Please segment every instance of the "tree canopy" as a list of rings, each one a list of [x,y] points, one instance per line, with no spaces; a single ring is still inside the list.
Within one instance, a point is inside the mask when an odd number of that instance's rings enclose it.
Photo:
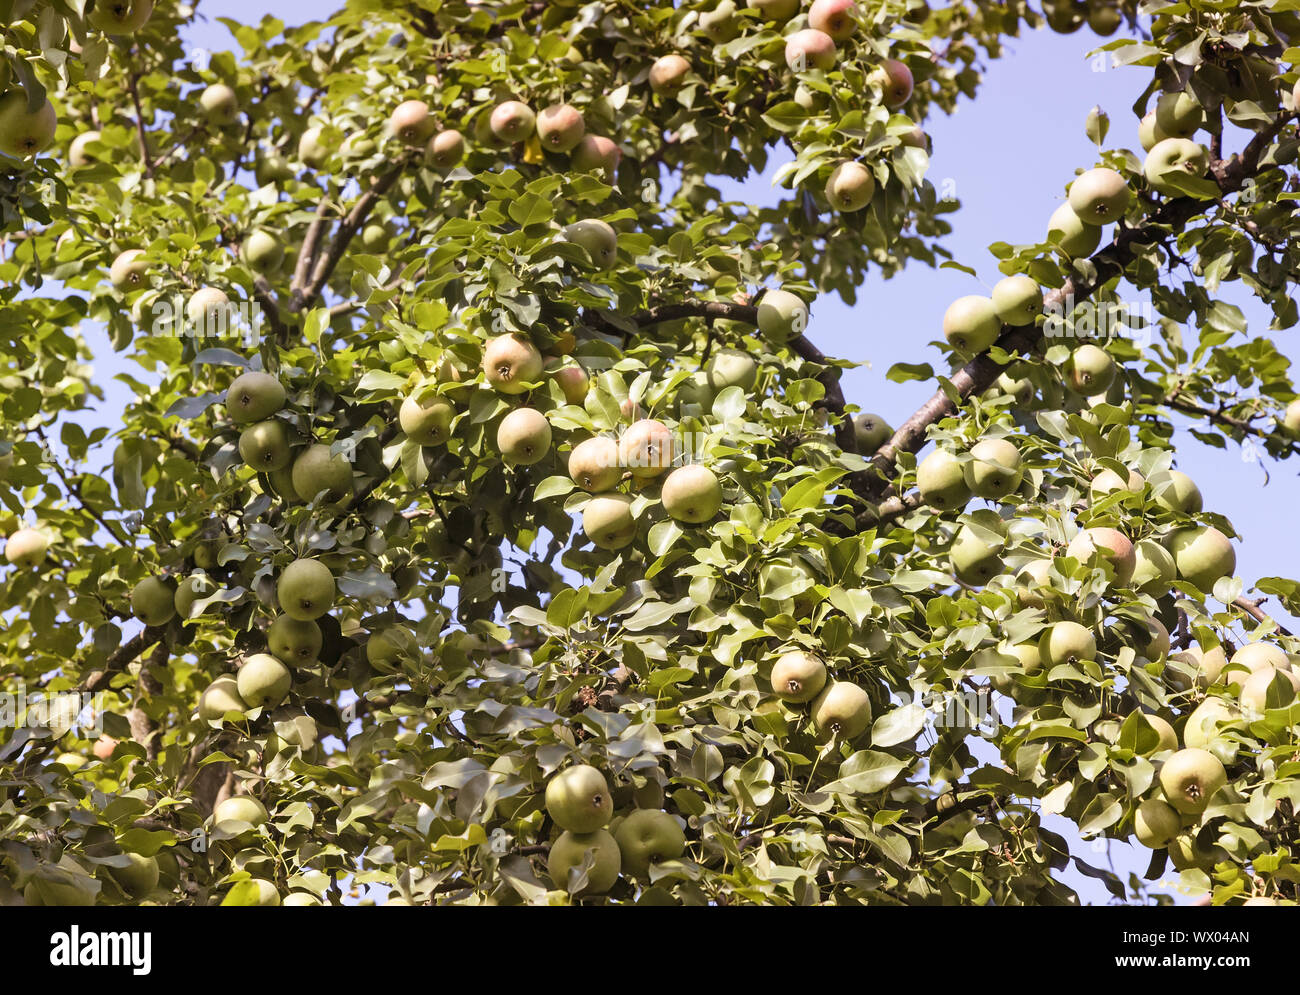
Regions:
[[[195,56],[180,40],[194,8],[145,0],[0,0],[0,388],[0,493],[7,565],[0,574],[0,902],[7,904],[341,904],[350,889],[377,885],[393,904],[1067,904],[1079,901],[1059,873],[1071,864],[1123,901],[1169,901],[1072,853],[1054,818],[1083,838],[1135,839],[1219,905],[1297,901],[1300,644],[1261,608],[1262,595],[1300,612],[1300,583],[1235,577],[1234,527],[1177,467],[1175,419],[1212,444],[1248,439],[1280,461],[1296,454],[1300,407],[1287,360],[1221,291],[1253,294],[1283,331],[1295,325],[1298,5],[1264,0],[1110,2],[755,0],[348,3],[325,21],[226,23],[239,49]],[[990,241],[1004,278],[989,296],[960,297],[890,379],[932,381],[934,396],[911,415],[868,413],[840,387],[846,362],[818,346],[818,302],[909,266],[960,266],[943,246],[957,204],[928,181],[927,120],[978,94],[982,64],[1040,26],[1088,32],[1132,77],[1142,148],[1115,146],[1103,113],[1087,122],[1097,147],[1034,245]],[[86,323],[138,370],[120,426],[99,426]],[[770,206],[727,194],[779,161]],[[931,339],[944,347],[938,370],[920,353]]]

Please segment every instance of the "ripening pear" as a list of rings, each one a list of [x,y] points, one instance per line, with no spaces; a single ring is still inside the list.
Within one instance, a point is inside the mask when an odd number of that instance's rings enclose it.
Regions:
[[[1198,749],[1206,749],[1218,735],[1218,723],[1235,720],[1238,716],[1236,709],[1219,698],[1208,697],[1190,714],[1183,728],[1183,740],[1186,747]]]
[[[556,360],[549,364],[549,373],[552,379],[560,388],[568,404],[582,405],[590,389],[590,380],[584,368],[575,360]]]
[[[956,579],[965,585],[976,587],[986,584],[1003,571],[1002,555],[1005,543],[982,530],[977,530],[964,523],[954,537],[950,549],[950,565]]]
[[[1270,667],[1265,667],[1250,674],[1242,684],[1239,693],[1239,701],[1247,715],[1261,715],[1267,710],[1273,708],[1283,708],[1294,702],[1300,687],[1300,678],[1288,670],[1276,670]]]
[[[596,269],[601,270],[610,269],[617,260],[617,232],[605,221],[598,219],[584,219],[569,225],[564,230],[564,239],[580,246],[586,251]]]
[[[286,402],[286,390],[277,378],[267,373],[254,371],[242,374],[232,381],[226,393],[225,404],[229,417],[237,424],[246,424],[266,420],[282,409]]]
[[[534,133],[536,122],[535,112],[525,104],[516,100],[509,100],[496,106],[491,113],[489,120],[490,131],[498,140],[506,144],[512,144],[526,140]]]
[[[881,86],[883,102],[888,109],[896,109],[902,106],[909,100],[913,90],[914,82],[912,73],[907,65],[897,59],[885,59],[869,76],[868,81]]]
[[[1111,385],[1116,373],[1116,365],[1113,359],[1104,349],[1090,343],[1076,348],[1065,364],[1064,371],[1067,384],[1077,393],[1086,396],[1093,396],[1103,393]]]
[[[739,349],[728,347],[716,351],[710,357],[705,369],[708,385],[715,391],[719,392],[727,387],[734,386],[740,387],[746,393],[752,392],[756,386],[758,373],[758,364],[751,354]]]
[[[1095,168],[1087,171],[1076,178],[1070,186],[1068,203],[1075,215],[1086,224],[1101,226],[1115,221],[1123,216],[1131,198],[1131,192],[1123,176],[1115,170],[1107,168]]]
[[[1084,661],[1096,660],[1096,641],[1091,631],[1074,621],[1063,621],[1052,624],[1040,637],[1039,651],[1045,666],[1050,669],[1062,664],[1074,664]]]
[[[1105,527],[1094,527],[1079,532],[1067,547],[1067,555],[1086,565],[1092,562],[1095,554],[1103,564],[1107,565],[1118,585],[1126,585],[1132,578],[1136,563],[1134,546],[1129,539],[1116,529]]]
[[[622,476],[618,442],[608,436],[597,436],[580,443],[571,450],[568,462],[568,471],[571,477],[580,488],[591,493],[607,491],[618,483]]]
[[[808,22],[811,27],[824,32],[837,41],[844,41],[853,36],[857,28],[857,11],[854,0],[814,0],[808,12]]]
[[[1100,227],[1088,224],[1078,217],[1068,203],[1062,203],[1049,218],[1048,227],[1048,241],[1055,245],[1067,257],[1072,259],[1088,256],[1095,251],[1100,243],[1102,232]]]
[[[759,330],[768,341],[779,345],[802,335],[808,328],[809,312],[807,304],[794,294],[784,290],[768,290],[762,296],[757,306],[757,322]]]
[[[1036,318],[1043,313],[1044,305],[1042,289],[1032,278],[1024,274],[1016,274],[1002,279],[994,286],[991,297],[998,320],[1005,325],[1020,326],[1033,324]]]
[[[115,289],[125,292],[138,289],[146,284],[148,269],[143,250],[137,249],[129,249],[119,254],[111,265],[109,279]]]
[[[45,559],[49,545],[48,536],[36,529],[26,527],[16,530],[7,540],[5,546],[5,557],[7,562],[21,569],[27,569],[40,565]]]
[[[299,620],[286,615],[279,615],[267,629],[267,643],[271,653],[285,663],[303,666],[314,662],[318,659],[323,643],[323,636],[319,625],[313,620]]]
[[[239,438],[238,449],[241,457],[247,465],[257,471],[267,473],[288,467],[292,460],[292,445],[287,424],[281,420],[272,418],[252,424],[244,429]]]
[[[1195,96],[1185,90],[1177,92],[1163,94],[1158,98],[1155,110],[1157,122],[1164,133],[1171,137],[1183,139],[1191,138],[1200,127],[1204,119],[1203,111]]]
[[[1204,811],[1213,797],[1227,782],[1226,772],[1217,757],[1205,750],[1192,748],[1177,751],[1166,759],[1159,772],[1159,783],[1170,804],[1182,814],[1195,815]]]
[[[21,89],[14,89],[0,96],[0,152],[17,159],[25,159],[40,153],[53,142],[58,123],[56,111],[47,98],[36,110],[30,110],[26,93]]]
[[[565,768],[552,776],[547,783],[545,791],[545,806],[552,820],[563,829],[579,833],[589,833],[606,826],[614,814],[612,796],[606,777],[597,769],[589,765],[580,764]]]
[[[617,881],[621,867],[621,852],[614,836],[603,828],[590,833],[579,834],[568,831],[561,834],[551,846],[547,861],[547,873],[558,888],[567,890],[570,870],[583,865],[588,851],[592,851],[594,862],[587,872],[587,884],[578,893],[585,895],[601,894],[609,890]]]
[[[498,392],[506,394],[519,394],[529,389],[527,385],[540,381],[543,368],[543,361],[540,353],[532,342],[518,334],[508,333],[498,336],[490,341],[484,350],[483,367],[487,380]]]
[[[431,394],[423,401],[418,398],[418,391],[406,397],[399,409],[399,426],[408,439],[420,446],[432,446],[444,444],[450,437],[455,410],[452,404],[441,395]]]
[[[98,0],[89,15],[90,24],[97,29],[111,35],[127,35],[135,33],[147,23],[153,11],[153,0]]]
[[[960,354],[969,356],[983,352],[995,343],[1001,331],[1002,323],[993,299],[977,295],[967,295],[958,298],[950,304],[944,315],[942,328],[945,339]]]
[[[417,147],[425,144],[431,136],[436,125],[430,114],[429,107],[423,100],[405,100],[393,110],[388,121],[389,132],[398,140],[412,147]]]
[[[691,70],[690,63],[679,54],[673,53],[661,57],[655,61],[649,72],[649,81],[652,89],[656,94],[669,95],[677,93],[683,86]]]
[[[1177,470],[1165,470],[1152,475],[1150,481],[1153,499],[1156,505],[1167,510],[1185,514],[1197,514],[1203,509],[1203,498],[1195,482],[1186,474]]]
[[[238,120],[240,112],[239,100],[234,90],[226,84],[218,83],[207,86],[198,99],[200,109],[207,122],[217,128],[229,127]]]
[[[666,478],[662,486],[661,499],[665,511],[675,520],[691,524],[703,523],[715,517],[721,507],[723,496],[721,484],[716,474],[711,470],[697,463],[689,463],[674,469]]]
[[[820,735],[827,738],[834,736],[845,742],[852,742],[867,729],[871,722],[872,712],[870,699],[865,690],[856,684],[844,681],[831,681],[814,700],[811,706],[811,718]]]
[[[195,292],[186,304],[186,315],[191,324],[214,335],[224,333],[230,304],[227,294],[218,288],[212,287],[204,287]]]
[[[1200,526],[1179,530],[1169,539],[1169,548],[1180,578],[1190,582],[1203,592],[1210,593],[1219,578],[1232,575],[1236,568],[1236,553],[1229,539],[1217,529],[1211,526]]]
[[[861,413],[854,417],[853,422],[855,439],[860,453],[867,455],[873,454],[887,441],[894,435],[894,429],[878,415],[870,413]]]
[[[236,675],[236,686],[241,699],[251,708],[260,706],[277,707],[287,695],[293,680],[290,672],[281,661],[268,654],[255,654],[247,659]]]
[[[541,461],[550,450],[552,435],[551,426],[543,413],[531,407],[520,407],[509,412],[499,424],[496,438],[498,450],[506,464],[528,466]]]
[[[1184,192],[1175,183],[1180,178],[1198,179],[1205,176],[1209,166],[1209,154],[1203,146],[1186,138],[1171,137],[1160,141],[1147,153],[1143,170],[1148,183],[1154,190],[1172,197],[1184,196]]]
[[[1176,809],[1163,800],[1153,798],[1142,802],[1134,815],[1134,834],[1141,844],[1152,849],[1160,849],[1166,847],[1181,830],[1181,817]]]
[[[1135,470],[1129,470],[1126,478],[1108,468],[1100,471],[1092,480],[1089,487],[1090,497],[1093,502],[1104,496],[1121,491],[1134,494],[1141,493],[1146,482],[1144,477]]]
[[[164,625],[176,615],[175,600],[176,588],[171,582],[158,577],[147,577],[136,584],[131,591],[130,600],[133,614],[148,626],[155,627]]]
[[[634,477],[647,478],[660,475],[672,465],[676,456],[673,435],[663,423],[652,419],[641,419],[629,427],[620,438],[620,464],[630,470]]]
[[[1234,665],[1246,668],[1246,672],[1254,673],[1267,669],[1289,671],[1293,669],[1290,659],[1286,653],[1278,647],[1270,643],[1256,642],[1245,644],[1234,653],[1230,661]],[[1229,685],[1240,685],[1247,674],[1242,671],[1229,671]]]
[[[198,711],[200,718],[206,721],[221,721],[228,712],[244,712],[247,707],[239,693],[236,678],[229,674],[216,677],[202,693],[199,698]]]
[[[770,680],[773,691],[779,698],[792,703],[805,703],[815,698],[823,689],[827,680],[827,670],[823,661],[816,655],[802,651],[791,651],[782,655],[773,665]]]
[[[825,188],[825,195],[832,208],[845,213],[849,213],[860,210],[869,204],[876,189],[875,179],[869,168],[857,161],[846,161],[840,163],[834,168],[827,181]]]
[[[622,151],[614,141],[606,137],[587,134],[583,136],[572,150],[569,163],[571,170],[579,172],[592,172],[603,171],[611,182],[615,178],[622,156]]]
[[[964,465],[965,482],[973,494],[989,499],[1000,499],[1014,492],[1019,486],[1023,477],[1022,461],[1018,448],[1009,439],[984,439],[976,443],[970,450],[971,460]]]
[[[536,122],[537,135],[544,150],[559,153],[568,153],[576,147],[585,134],[585,124],[583,116],[577,109],[567,104],[558,104],[547,107],[538,114]]]
[[[965,478],[965,474],[961,461],[947,450],[937,449],[921,461],[917,468],[917,483],[922,499],[931,506],[939,510],[956,510],[964,507],[972,495]]]
[[[464,158],[466,147],[464,136],[459,130],[449,129],[436,133],[427,143],[425,153],[425,162],[436,168],[446,170],[458,165]]]
[[[212,814],[214,825],[225,823],[246,823],[255,827],[266,823],[269,819],[269,812],[259,800],[248,795],[232,795],[216,805]]]
[[[784,55],[787,66],[791,71],[802,72],[810,69],[829,70],[835,66],[837,51],[835,41],[827,34],[815,28],[806,28],[794,32],[786,37]]]
[[[686,838],[678,820],[666,812],[650,809],[637,809],[626,816],[619,824],[614,833],[620,851],[622,872],[640,879],[647,879],[651,864],[681,857],[686,848]]]
[[[632,500],[629,496],[619,493],[598,494],[585,504],[582,516],[583,533],[599,548],[609,550],[622,549],[631,543],[636,535],[636,527],[631,508]]]
[[[314,620],[327,613],[334,603],[337,591],[333,575],[329,568],[315,558],[300,558],[289,563],[283,570],[277,583],[277,596],[284,614],[301,621]]]

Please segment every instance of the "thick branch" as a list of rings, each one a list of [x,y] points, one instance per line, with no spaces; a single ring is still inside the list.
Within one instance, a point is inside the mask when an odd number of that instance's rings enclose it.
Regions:
[[[322,197],[318,205],[315,218],[309,226],[302,243],[291,284],[291,303],[290,310],[295,312],[301,309],[303,295],[312,267],[316,260],[324,226],[325,218],[329,208],[327,199]]]
[[[156,166],[149,145],[145,128],[143,108],[138,89],[138,76],[130,72],[127,77],[127,87],[133,103],[136,119],[136,130],[141,154],[145,167],[147,177],[154,177]]]

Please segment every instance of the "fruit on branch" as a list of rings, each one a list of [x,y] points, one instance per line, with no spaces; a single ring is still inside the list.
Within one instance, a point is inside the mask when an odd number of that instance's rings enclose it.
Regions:
[[[572,170],[581,172],[604,171],[611,180],[615,177],[622,156],[622,152],[616,143],[609,138],[589,134],[583,136],[578,142],[571,153],[570,166]]]
[[[1116,529],[1105,527],[1095,527],[1079,532],[1070,543],[1067,549],[1067,555],[1086,565],[1090,564],[1094,555],[1108,567],[1107,571],[1120,586],[1127,585],[1132,578],[1136,563],[1134,546],[1129,539]]]
[[[175,588],[172,583],[159,577],[150,576],[140,581],[133,588],[130,595],[130,601],[133,614],[148,626],[160,626],[165,624],[175,616]]]
[[[870,170],[860,162],[846,161],[838,164],[831,173],[825,186],[825,195],[832,208],[845,213],[850,213],[861,209],[870,203],[876,187],[875,180]]]
[[[200,110],[207,122],[214,127],[221,128],[230,126],[237,122],[240,112],[239,100],[234,90],[226,84],[216,83],[205,88],[199,99]]]
[[[963,466],[955,455],[943,449],[936,449],[917,466],[917,484],[923,499],[926,503],[939,510],[954,510],[964,507],[972,495],[966,481]]]
[[[253,878],[243,883],[253,886],[255,890],[252,903],[253,907],[277,907],[281,904],[279,894],[273,883],[264,879]]]
[[[920,125],[917,125],[898,136],[902,146],[917,148],[927,152],[929,151],[929,146],[928,137]]]
[[[284,569],[277,584],[277,595],[282,611],[290,617],[299,620],[314,620],[327,613],[333,605],[336,595],[336,587],[332,571],[317,559],[301,558],[288,564]]]
[[[125,35],[134,33],[146,24],[153,12],[153,0],[98,0],[89,15],[89,23],[97,29],[111,35]]]
[[[1242,684],[1238,693],[1240,702],[1247,715],[1261,716],[1268,708],[1283,708],[1295,701],[1297,691],[1300,691],[1300,678],[1288,670],[1276,670],[1271,667],[1266,667],[1249,675]]]
[[[1169,539],[1169,548],[1180,578],[1188,581],[1204,592],[1211,592],[1216,581],[1233,573],[1236,567],[1236,555],[1230,541],[1222,532],[1211,526],[1200,526],[1179,530]]]
[[[686,838],[678,820],[666,812],[650,809],[637,809],[626,816],[619,824],[614,833],[621,857],[621,867],[623,872],[640,879],[648,878],[651,863],[680,858],[686,849]]]
[[[834,39],[824,32],[814,28],[806,28],[787,35],[784,55],[787,66],[793,72],[803,72],[813,68],[825,71],[834,67],[837,51]]]
[[[1044,307],[1042,290],[1034,280],[1025,274],[1016,274],[1002,279],[994,286],[991,297],[998,320],[1005,325],[1020,326],[1033,324],[1038,315],[1042,314]]]
[[[1300,397],[1288,403],[1281,420],[1282,427],[1290,436],[1300,436]]]
[[[1021,603],[1029,607],[1044,607],[1046,603],[1044,592],[1050,592],[1052,587],[1050,574],[1052,561],[1049,557],[1033,560],[1021,567],[1015,576],[1016,594]]]
[[[575,108],[568,104],[556,104],[543,109],[537,117],[536,124],[537,133],[542,146],[545,150],[557,153],[568,153],[577,146],[585,134],[585,123],[583,115]]]
[[[512,410],[504,417],[499,425],[496,438],[498,450],[507,464],[528,466],[539,462],[549,452],[552,440],[552,432],[549,422],[541,412],[531,407],[523,407]]]
[[[1204,120],[1203,110],[1194,95],[1184,90],[1176,92],[1162,94],[1158,99],[1155,109],[1157,125],[1169,138],[1190,139],[1201,126]]]
[[[523,393],[529,389],[529,385],[540,381],[543,368],[542,356],[532,342],[520,335],[513,333],[505,333],[491,340],[484,350],[483,367],[488,383],[500,393],[511,395]]]
[[[1053,624],[1044,631],[1039,640],[1038,649],[1044,666],[1050,669],[1063,664],[1075,664],[1096,659],[1097,648],[1095,639],[1091,631],[1074,621],[1061,621]]]
[[[910,99],[914,83],[912,73],[906,64],[896,59],[886,59],[868,76],[868,83],[879,85],[882,90],[882,99],[887,108],[896,109],[902,106]]]
[[[1143,717],[1146,722],[1157,734],[1157,742],[1154,748],[1144,751],[1142,755],[1147,756],[1162,752],[1178,749],[1178,740],[1174,729],[1167,721],[1158,715],[1146,714]]]
[[[364,226],[358,236],[359,241],[363,250],[369,253],[377,254],[385,252],[390,245],[394,234],[390,224],[382,222],[371,222]]]
[[[343,454],[331,454],[331,446],[317,443],[309,446],[299,454],[293,463],[291,478],[295,492],[308,503],[325,491],[323,502],[326,507],[337,506],[349,502],[353,495],[353,477],[351,464]]]
[[[125,292],[140,288],[146,282],[148,269],[143,250],[137,249],[129,249],[119,254],[111,265],[109,275],[110,282],[115,289]]]
[[[52,143],[57,127],[58,119],[54,108],[47,98],[35,111],[29,110],[27,94],[23,91],[16,89],[0,96],[0,152],[12,157],[22,159],[36,155]]]
[[[250,371],[235,378],[228,388],[224,401],[229,417],[237,424],[246,424],[266,420],[281,410],[286,402],[286,391],[278,378],[264,372]]]
[[[298,157],[303,164],[313,169],[321,169],[328,161],[331,150],[325,139],[324,129],[318,126],[314,126],[304,131],[300,138],[297,151]]]
[[[1217,725],[1221,722],[1233,721],[1240,716],[1237,710],[1227,702],[1215,697],[1209,697],[1196,707],[1189,716],[1183,728],[1183,740],[1186,747],[1196,749],[1206,749],[1218,735]]]
[[[1115,221],[1123,216],[1131,198],[1131,192],[1124,177],[1115,170],[1108,168],[1093,168],[1078,176],[1070,185],[1068,203],[1075,214],[1083,223],[1100,226]]]
[[[1001,331],[1001,324],[994,301],[990,298],[978,295],[965,295],[954,300],[945,311],[943,322],[943,335],[955,351],[963,355],[972,355],[983,352],[995,343]]]
[[[548,780],[545,791],[545,806],[552,820],[563,829],[578,833],[590,833],[608,824],[613,814],[612,796],[605,776],[593,766],[581,764],[568,767],[556,773]]]
[[[692,524],[699,524],[713,519],[720,509],[723,497],[721,483],[713,471],[697,463],[689,463],[675,469],[667,477],[662,485],[661,498],[664,509],[675,520]]]
[[[1119,28],[1123,21],[1123,16],[1117,4],[1109,0],[1090,0],[1088,7],[1087,21],[1089,26],[1098,36],[1109,37]]]
[[[582,866],[589,851],[593,854],[593,863],[587,872],[587,884],[576,893],[584,895],[593,895],[605,893],[616,883],[620,872],[622,859],[620,850],[614,836],[602,828],[593,832],[581,834],[568,831],[563,833],[552,843],[547,861],[547,873],[558,888],[567,889],[570,869]]]
[[[970,451],[972,459],[964,465],[965,483],[973,494],[989,499],[1000,499],[1014,492],[1019,486],[1023,476],[1022,461],[1018,448],[1009,439],[983,439],[975,444]]]
[[[1042,664],[1037,645],[1034,641],[1011,646],[1008,655],[1015,657],[1018,662],[1020,675],[1032,678],[1041,671]],[[1004,694],[1009,694],[1017,689],[1019,683],[1013,674],[995,674],[990,677],[990,682],[996,690]]]
[[[791,651],[782,655],[773,665],[770,680],[773,692],[783,700],[793,703],[806,703],[818,696],[827,683],[827,668],[820,657],[804,651]]]
[[[675,95],[683,86],[691,70],[690,63],[681,55],[673,53],[658,58],[651,67],[648,78],[652,89],[657,95]]]
[[[1266,670],[1292,671],[1292,665],[1290,659],[1285,652],[1273,644],[1261,642],[1245,644],[1233,654],[1230,663],[1245,668],[1245,672],[1241,671],[1230,671],[1228,683],[1233,686],[1239,686],[1247,675]]]
[[[196,602],[213,594],[219,589],[219,585],[205,573],[199,572],[183,578],[177,585],[174,597],[174,605],[177,616],[184,621],[190,619],[193,607]]]
[[[804,334],[808,327],[809,313],[808,305],[793,293],[781,289],[765,291],[757,304],[757,322],[760,333],[771,342],[779,345]]]
[[[607,436],[596,436],[580,443],[572,449],[568,462],[568,474],[580,488],[591,493],[607,491],[618,483],[622,476],[618,441]]]
[[[198,715],[205,721],[221,721],[228,712],[244,713],[247,707],[239,693],[236,678],[231,675],[221,675],[214,679],[201,694],[198,703]]]
[[[7,538],[5,546],[5,557],[7,562],[21,569],[36,567],[45,559],[49,544],[49,541],[45,534],[36,529],[25,527],[17,530]]]
[[[270,652],[283,663],[304,666],[314,662],[319,658],[323,643],[323,635],[317,622],[310,620],[299,620],[285,614],[276,617],[267,629],[267,642]]]
[[[636,527],[631,508],[632,500],[628,495],[617,493],[607,493],[594,496],[583,508],[582,521],[584,534],[599,548],[612,551],[624,548],[632,542],[636,534]]]
[[[216,335],[225,330],[229,307],[229,299],[224,291],[213,287],[204,287],[195,292],[187,302],[186,315],[190,322],[206,333]]]
[[[1089,343],[1076,348],[1067,361],[1063,370],[1067,384],[1077,393],[1086,396],[1094,396],[1104,393],[1114,380],[1116,372],[1116,364],[1110,355],[1104,349]]]
[[[459,130],[447,129],[434,134],[428,141],[425,151],[425,160],[427,164],[439,169],[449,169],[459,164],[464,158],[466,147],[464,136]]]
[[[765,20],[772,22],[785,22],[791,19],[799,10],[799,0],[746,0],[746,6],[756,11]]]
[[[68,158],[69,165],[74,168],[80,168],[88,165],[97,160],[88,151],[89,144],[102,140],[102,133],[96,130],[90,130],[77,135],[69,145]]]
[[[1087,224],[1078,217],[1067,202],[1057,208],[1048,220],[1048,241],[1055,245],[1065,256],[1072,259],[1088,256],[1098,248],[1102,233],[1099,227]]]
[[[492,134],[500,141],[506,144],[512,144],[526,140],[534,133],[536,126],[536,115],[529,106],[517,100],[510,100],[497,105],[493,110],[489,119],[489,127]]]
[[[405,398],[399,409],[399,427],[410,440],[420,446],[432,446],[444,444],[450,437],[451,425],[455,415],[455,407],[441,395],[432,395],[422,402],[419,397],[421,391],[417,390]]]
[[[1202,688],[1207,688],[1218,682],[1229,661],[1224,650],[1220,645],[1205,650],[1196,644],[1172,657],[1190,665],[1195,671],[1196,684]],[[1187,745],[1196,745],[1189,742]]]
[[[1150,479],[1153,500],[1161,508],[1181,514],[1196,514],[1203,510],[1203,498],[1195,482],[1186,474],[1177,470],[1167,470],[1153,474]]]
[[[276,707],[286,698],[292,682],[291,673],[284,664],[273,656],[259,653],[248,658],[236,674],[236,684],[239,695],[249,708],[261,706]]]
[[[212,815],[214,826],[220,826],[224,823],[244,823],[256,827],[269,821],[269,812],[259,800],[248,795],[235,795],[227,798],[215,806]]]
[[[736,5],[734,0],[720,0],[712,10],[701,13],[697,22],[699,29],[715,44],[724,44],[734,39],[739,31],[736,21]]]
[[[853,36],[857,29],[857,11],[854,0],[814,0],[808,15],[808,22],[811,28],[824,32],[836,41],[844,41]]]
[[[599,270],[609,269],[617,261],[617,232],[607,223],[599,219],[585,219],[566,226],[564,230],[564,239],[578,245],[586,250],[594,267]]]
[[[112,758],[118,744],[117,740],[106,735],[101,735],[95,742],[92,748],[92,752],[99,760],[106,761]]]
[[[1195,828],[1178,835],[1167,847],[1170,862],[1177,871],[1200,870],[1207,874],[1213,873],[1217,864],[1231,858],[1223,846],[1203,842]]]
[[[957,532],[949,549],[950,566],[956,579],[967,586],[976,587],[982,586],[1003,572],[1002,555],[1005,543],[1000,528],[989,522],[982,522],[979,529],[964,523]]]
[[[1159,783],[1170,804],[1183,815],[1198,815],[1204,811],[1212,798],[1227,783],[1227,776],[1222,763],[1211,753],[1202,749],[1190,748],[1177,751],[1166,759],[1159,772]]]
[[[1177,836],[1181,829],[1181,816],[1171,805],[1160,799],[1153,798],[1142,801],[1134,815],[1134,834],[1141,844],[1152,849],[1160,849],[1165,847]]]
[[[277,152],[271,152],[258,158],[254,168],[255,178],[259,186],[265,186],[291,179],[294,175],[294,171],[286,159]]]
[[[1049,27],[1054,31],[1061,34],[1069,34],[1079,30],[1085,21],[1087,13],[1087,5],[1081,0],[1043,0],[1043,14]]]
[[[1176,182],[1180,178],[1198,179],[1205,176],[1209,165],[1208,153],[1204,147],[1186,138],[1167,138],[1157,144],[1148,152],[1144,164],[1144,174],[1148,183],[1154,190],[1172,197],[1177,197],[1185,195]]]
[[[399,104],[390,115],[388,126],[390,133],[398,140],[409,146],[416,147],[423,145],[429,140],[436,126],[435,120],[430,115],[428,104],[421,100],[407,100]]]
[[[748,394],[753,391],[757,383],[759,369],[757,361],[749,353],[739,349],[728,347],[717,350],[709,359],[705,369],[708,386],[718,393],[728,387],[735,386]]]
[[[1171,642],[1170,635],[1166,627],[1156,618],[1149,617],[1134,621],[1140,632],[1136,642],[1136,648],[1140,656],[1152,661],[1158,660],[1166,655],[1171,648]]]
[[[854,417],[853,422],[855,438],[860,453],[869,455],[874,453],[887,441],[893,436],[894,430],[885,420],[878,415],[870,413],[861,413]]]
[[[246,464],[257,471],[267,473],[288,467],[293,455],[288,426],[283,420],[269,419],[254,424],[244,429],[239,438],[238,449],[241,457]]]
[[[264,275],[272,274],[278,270],[284,258],[284,248],[280,240],[270,233],[258,230],[252,233],[241,246],[241,257],[254,272]]]
[[[1156,112],[1153,108],[1141,120],[1139,126],[1139,139],[1144,151],[1148,152],[1166,138],[1171,137],[1160,128],[1157,119]]]
[[[867,729],[871,721],[872,713],[870,698],[864,689],[854,683],[845,681],[833,681],[820,692],[811,705],[811,715],[814,726],[822,737],[829,738],[833,736],[844,742],[853,741]]]
[[[160,881],[160,867],[156,858],[136,853],[126,853],[127,865],[118,867],[108,866],[108,873],[119,886],[130,896],[138,898],[151,893]]]
[[[1093,479],[1090,484],[1090,498],[1093,503],[1107,495],[1122,491],[1135,494],[1142,492],[1146,482],[1144,477],[1135,470],[1129,470],[1126,479],[1113,470],[1107,468],[1100,471]]]
[[[676,455],[672,433],[663,423],[652,419],[641,419],[630,426],[622,435],[619,441],[620,464],[628,469],[636,478],[650,478],[664,473],[673,463]]]
[[[281,903],[281,907],[307,907],[322,906],[322,900],[315,895],[305,892],[299,891],[295,891],[286,896]],[[390,900],[384,904],[391,904],[393,900]]]

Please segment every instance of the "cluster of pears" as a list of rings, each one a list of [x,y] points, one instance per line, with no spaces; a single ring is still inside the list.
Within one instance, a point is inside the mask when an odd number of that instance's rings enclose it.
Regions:
[[[1121,5],[1117,0],[1043,0],[1042,10],[1049,28],[1060,34],[1070,34],[1076,32],[1086,22],[1094,33],[1102,37],[1108,37],[1116,32],[1123,22],[1123,13]]]
[[[815,654],[800,650],[791,650],[782,654],[773,664],[769,678],[773,693],[789,705],[809,705],[809,716],[818,735],[825,739],[837,738],[843,742],[852,742],[865,732],[872,720],[871,700],[865,690],[855,683],[830,679],[824,659]]]
[[[545,805],[548,815],[563,832],[551,843],[546,868],[555,886],[566,890],[570,870],[581,866],[590,851],[593,862],[587,873],[587,883],[577,894],[592,895],[606,893],[624,873],[648,885],[651,864],[680,858],[686,850],[686,838],[680,821],[665,811],[641,807],[614,820],[614,800],[605,776],[594,766],[579,764],[562,769],[550,778],[545,788]]]

